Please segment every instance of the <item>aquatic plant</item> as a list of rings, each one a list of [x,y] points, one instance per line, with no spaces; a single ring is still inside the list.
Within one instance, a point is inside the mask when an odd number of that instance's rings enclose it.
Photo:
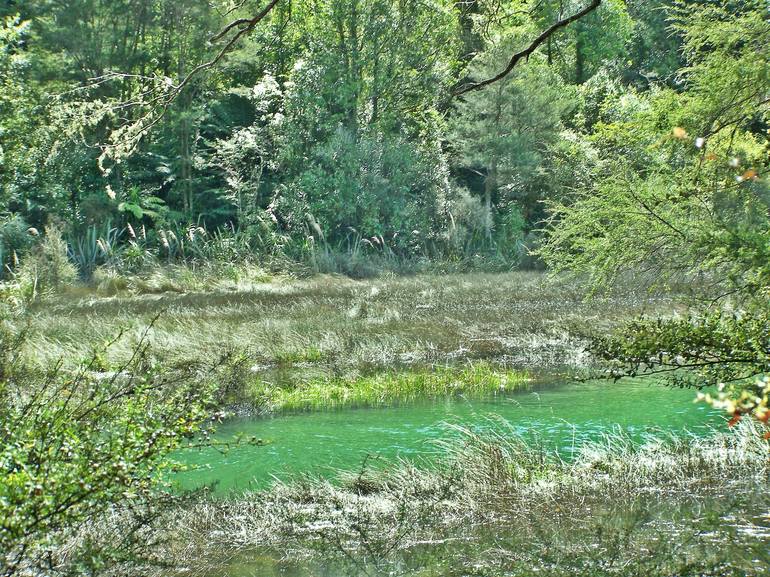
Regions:
[[[372,375],[351,378],[337,377],[323,377],[306,380],[293,385],[277,385],[262,379],[248,387],[246,397],[263,411],[289,411],[357,406],[376,406],[422,398],[473,393],[497,393],[519,389],[527,386],[529,379],[525,373],[513,370],[496,368],[488,363],[481,362],[455,366],[439,366],[427,369],[406,372],[388,371]]]
[[[158,530],[174,529],[165,554],[200,565],[202,573],[223,567],[242,556],[244,563],[258,551],[307,563],[308,567],[332,566],[355,575],[419,574],[421,548],[437,571],[461,575],[537,574],[555,575],[723,575],[726,567],[748,575],[761,575],[768,560],[766,523],[756,517],[756,509],[769,505],[766,489],[770,480],[766,446],[751,423],[702,438],[665,437],[639,445],[619,433],[584,445],[575,461],[565,462],[543,447],[524,442],[507,422],[499,421],[482,433],[458,428],[441,445],[444,456],[419,463],[400,461],[374,467],[367,463],[332,482],[305,476],[290,482],[277,482],[271,489],[243,494],[225,501],[205,499],[187,509],[174,511]],[[728,497],[743,494],[742,500]]]

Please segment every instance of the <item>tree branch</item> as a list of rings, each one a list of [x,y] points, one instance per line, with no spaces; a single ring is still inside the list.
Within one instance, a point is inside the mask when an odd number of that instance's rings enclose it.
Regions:
[[[465,85],[455,90],[454,95],[458,96],[474,90],[478,90],[501,80],[510,74],[516,66],[520,60],[528,58],[537,48],[557,31],[582,18],[598,8],[603,0],[593,0],[587,6],[578,12],[568,17],[562,19],[556,22],[544,31],[536,38],[532,42],[528,47],[521,51],[514,54],[505,69],[495,76],[482,81]]]
[[[209,40],[215,42],[222,39],[235,29],[238,29],[232,37],[212,59],[195,67],[174,89],[173,93],[173,97],[179,94],[184,87],[191,80],[193,76],[206,69],[215,66],[237,43],[242,37],[250,33],[256,26],[261,21],[274,9],[280,0],[271,0],[264,9],[257,14],[252,18],[243,18],[232,21],[227,25],[218,33]]]
[[[100,145],[102,152],[98,161],[100,169],[104,172],[111,170],[104,167],[105,159],[112,158],[125,157],[132,153],[145,134],[160,122],[165,116],[169,108],[187,85],[201,72],[217,65],[237,44],[245,36],[252,32],[257,25],[269,15],[281,0],[270,0],[264,8],[251,18],[239,18],[232,21],[209,39],[213,43],[227,39],[225,43],[211,59],[196,66],[175,84],[171,79],[156,76],[152,77],[142,77],[134,75],[111,73],[95,79],[91,88],[117,78],[135,77],[146,80],[152,84],[137,99],[119,104],[112,109],[113,114],[116,110],[138,107],[148,107],[147,111],[134,121],[126,120],[126,124],[113,131],[108,143]]]

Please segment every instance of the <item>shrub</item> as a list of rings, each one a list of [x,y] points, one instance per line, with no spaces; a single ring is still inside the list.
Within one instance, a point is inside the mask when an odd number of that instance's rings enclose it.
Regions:
[[[106,544],[95,549],[88,543],[80,543],[73,537],[83,526],[94,523],[107,513],[119,514],[134,528],[113,541],[123,546],[130,541],[143,539],[139,528],[148,522],[145,513],[168,498],[164,493],[163,473],[169,466],[168,455],[200,432],[212,388],[200,383],[203,372],[191,367],[170,372],[151,362],[145,335],[136,344],[130,361],[119,367],[108,367],[101,349],[70,371],[58,364],[45,371],[27,365],[20,354],[25,336],[7,331],[0,333],[0,575],[11,576],[21,574],[44,574],[54,561],[65,575],[72,565],[82,561],[92,568],[103,567],[113,553]],[[58,550],[66,544],[66,557],[58,557]],[[85,547],[85,558],[79,556],[81,546]]]
[[[111,222],[107,221],[101,230],[95,225],[88,228],[85,234],[70,239],[68,253],[70,258],[78,267],[81,277],[85,279],[90,279],[98,265],[114,263],[118,257],[120,237],[122,233],[119,229],[112,227]]]
[[[12,214],[0,217],[0,279],[9,271],[27,254],[34,244],[34,236],[35,230],[30,228],[27,222],[19,215]]]
[[[445,199],[448,187],[443,159],[439,154],[423,151],[401,138],[388,138],[380,134],[354,135],[340,128],[328,141],[318,145],[312,150],[312,158],[305,169],[299,172],[278,190],[270,209],[295,239],[301,240],[307,236],[308,215],[312,215],[314,221],[324,232],[327,241],[334,245],[346,241],[353,229],[365,238],[381,236],[390,239],[392,248],[404,255],[421,254],[426,246],[445,226]]]

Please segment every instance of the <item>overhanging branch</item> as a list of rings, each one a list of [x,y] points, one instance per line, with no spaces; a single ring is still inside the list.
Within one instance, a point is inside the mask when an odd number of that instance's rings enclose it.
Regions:
[[[250,33],[256,26],[260,22],[274,9],[280,0],[271,0],[261,11],[252,18],[241,18],[233,21],[228,24],[218,33],[209,40],[213,43],[221,40],[233,31],[235,31],[235,33],[212,59],[197,66],[185,76],[175,88],[174,95],[178,94],[195,75],[204,70],[214,66],[235,46],[242,37]]]
[[[514,54],[505,69],[495,76],[482,81],[468,84],[460,87],[454,91],[454,95],[457,96],[476,90],[480,89],[499,81],[508,76],[522,59],[527,59],[537,48],[557,31],[584,17],[598,8],[603,0],[593,0],[587,6],[578,12],[570,16],[556,22],[544,31],[536,38],[532,41],[528,47],[521,51]]]
[[[196,66],[175,84],[171,79],[156,76],[143,78],[151,85],[139,98],[127,103],[122,103],[113,108],[112,112],[136,107],[147,109],[138,119],[127,122],[112,132],[107,143],[100,145],[102,153],[99,157],[99,167],[104,172],[110,172],[103,164],[109,157],[114,160],[130,155],[146,133],[161,121],[172,104],[190,82],[200,73],[217,65],[238,43],[242,38],[252,32],[256,26],[268,16],[281,0],[270,0],[264,8],[251,18],[238,18],[226,25],[209,40],[213,43],[226,40],[224,44],[211,59]],[[94,80],[93,87],[116,78],[125,78],[131,75],[111,73]]]

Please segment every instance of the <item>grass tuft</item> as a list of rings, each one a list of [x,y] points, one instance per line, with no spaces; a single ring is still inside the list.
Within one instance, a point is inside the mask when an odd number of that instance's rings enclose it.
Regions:
[[[752,423],[704,438],[660,438],[639,446],[620,434],[584,445],[577,459],[568,462],[542,447],[524,442],[505,421],[498,421],[495,430],[478,433],[466,428],[443,444],[446,451],[441,459],[419,464],[403,461],[344,474],[335,482],[305,477],[224,501],[203,499],[165,519],[172,538],[164,554],[196,565],[204,575],[228,574],[239,558],[247,569],[250,560],[271,555],[279,569],[283,555],[306,564],[306,575],[322,567],[330,574],[343,574],[367,566],[371,575],[410,574],[427,565],[440,575],[637,575],[764,575],[769,560],[770,522],[756,515],[770,505],[767,443]]]
[[[465,394],[490,394],[521,389],[527,386],[530,381],[526,373],[507,369],[498,369],[488,363],[480,362],[458,367],[439,367],[424,370],[404,372],[388,372],[348,379],[337,377],[322,376],[291,385],[278,385],[261,380],[251,386],[246,396],[258,407],[265,412],[286,411],[298,411],[347,407],[382,406],[390,403],[411,401],[416,399]]]

